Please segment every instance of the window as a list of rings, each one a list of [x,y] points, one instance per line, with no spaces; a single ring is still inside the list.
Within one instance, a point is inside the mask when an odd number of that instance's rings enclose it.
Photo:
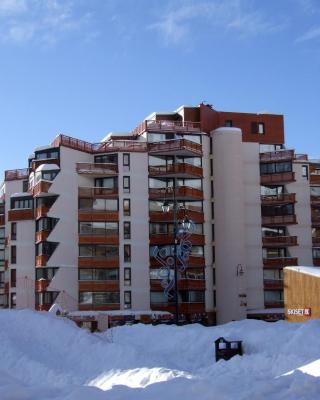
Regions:
[[[117,164],[118,162],[118,158],[117,154],[109,154],[105,155],[99,155],[94,157],[94,162],[97,163],[110,163]]]
[[[116,189],[118,185],[117,184],[117,178],[113,177],[107,177],[105,178],[96,178],[95,181],[95,187],[100,187],[112,189]]]
[[[4,271],[0,271],[0,288],[3,288],[4,287],[5,279],[5,275]]]
[[[35,153],[35,159],[38,160],[52,159],[56,159],[59,158],[59,151],[56,149],[50,149],[50,150],[38,152]]]
[[[130,239],[131,237],[131,223],[129,221],[125,221],[123,224],[124,235],[124,239]]]
[[[17,224],[16,222],[12,222],[11,225],[11,240],[16,240],[17,236]]]
[[[41,242],[38,244],[36,244],[36,256],[43,255],[51,256],[58,245],[58,243],[43,241],[45,242]]]
[[[126,193],[130,193],[130,177],[128,176],[123,176],[123,192]]]
[[[215,246],[212,246],[212,263],[215,263]]]
[[[126,216],[130,216],[131,212],[131,208],[130,199],[123,199],[123,215]]]
[[[105,245],[79,245],[79,256],[82,257],[109,257],[111,258],[118,257],[118,248],[117,246]]]
[[[200,291],[185,291],[181,292],[181,300],[182,302],[195,303],[204,303],[205,299],[204,298],[204,292]]]
[[[56,299],[59,293],[60,292],[54,291],[46,292],[40,292],[36,293],[36,304],[39,305],[52,305]]]
[[[40,219],[36,221],[36,231],[51,231],[56,225],[58,221],[59,220],[55,218],[45,217],[44,218],[40,218]]]
[[[11,307],[9,308],[16,308],[16,293],[11,293]]]
[[[264,123],[260,123],[262,122],[258,123],[258,134],[263,134],[261,135],[265,134],[265,127]]]
[[[320,258],[320,248],[313,248],[312,250],[313,254],[313,258]]]
[[[79,295],[79,303],[82,304],[92,304],[96,305],[109,304],[119,304],[120,302],[120,296],[119,292],[80,292]]]
[[[16,246],[11,246],[11,264],[16,264],[17,260],[17,251]]]
[[[286,234],[286,228],[284,227],[268,228],[270,227],[263,227],[262,230],[262,236],[265,237],[272,237],[285,236]]]
[[[280,194],[284,193],[284,186],[261,186],[261,195],[266,196],[276,196]]]
[[[233,124],[232,120],[225,120],[225,127],[232,127],[233,125]]]
[[[3,227],[1,228],[0,229],[0,244],[4,244],[5,240],[5,228]]]
[[[214,214],[215,216],[214,211],[214,202],[211,202],[211,216],[213,221],[214,219]]]
[[[216,290],[213,290],[213,306],[216,307]]]
[[[33,207],[33,199],[31,198],[14,198],[16,199],[11,199],[11,209],[32,209]]]
[[[279,173],[288,172],[292,172],[292,163],[290,162],[280,162],[278,163],[261,163],[260,166],[260,171],[262,175],[267,174]]]
[[[124,262],[131,262],[131,245],[127,244],[125,244],[124,247]]]
[[[209,182],[211,183],[211,198],[214,198],[214,185],[213,181]]]
[[[36,268],[36,280],[44,279],[49,281],[53,279],[54,275],[55,275],[59,268],[55,267],[43,267],[39,268]]]
[[[125,291],[124,294],[124,308],[127,309],[131,309],[131,291]]]
[[[209,139],[210,153],[211,155],[213,152],[213,140],[211,136]]]
[[[264,299],[266,303],[282,303],[283,301],[283,291],[270,291],[266,290],[265,292],[264,290]]]
[[[306,165],[302,165],[302,177],[304,177],[308,179],[308,166]]]
[[[10,277],[11,287],[16,287],[16,269],[11,269],[10,272]]]
[[[79,280],[84,281],[101,281],[118,280],[119,278],[119,270],[117,269],[105,269],[101,268],[95,269],[90,268],[86,269],[79,269]]]
[[[130,286],[131,284],[131,268],[124,268],[124,286]]]
[[[283,258],[287,257],[287,249],[285,248],[263,248],[263,257],[264,259]]]
[[[129,171],[130,169],[130,154],[128,153],[123,153],[123,166],[125,171]]]
[[[22,183],[23,188],[22,191],[24,192],[28,192],[28,187],[29,183],[28,180],[24,180]]]
[[[82,235],[103,235],[107,236],[112,235],[117,235],[118,233],[118,223],[116,222],[107,222],[94,221],[90,222],[79,222],[79,233]]]
[[[271,216],[271,217],[275,216],[294,215],[295,213],[294,204],[285,204],[287,205],[267,206],[262,206],[261,208],[262,216]]]
[[[215,239],[215,227],[213,223],[212,225],[212,240],[214,243]]]

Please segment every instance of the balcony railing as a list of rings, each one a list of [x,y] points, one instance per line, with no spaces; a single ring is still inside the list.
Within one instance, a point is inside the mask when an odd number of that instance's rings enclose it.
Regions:
[[[297,223],[296,219],[296,215],[283,215],[281,216],[262,216],[262,225],[280,225],[285,224],[283,225],[291,224],[295,224]]]
[[[312,211],[311,216],[312,224],[320,224],[320,214],[313,212]]]
[[[33,196],[37,196],[42,193],[48,193],[50,188],[52,184],[53,183],[48,181],[42,180],[36,184],[32,189],[32,194]]]
[[[320,184],[320,175],[318,174],[310,173],[310,183],[313,184]]]
[[[271,236],[269,237],[264,237],[262,238],[263,242],[263,246],[267,247],[292,246],[297,246],[297,236]]]
[[[88,267],[95,268],[104,267],[106,268],[111,267],[109,268],[119,267],[119,256],[113,256],[103,257],[93,256],[91,257],[79,257],[78,259],[78,263],[79,267]]]
[[[176,199],[187,199],[202,200],[203,198],[203,191],[201,190],[190,187],[184,186],[180,186],[175,189],[175,190]],[[149,195],[150,199],[163,199],[166,195],[168,198],[168,190],[164,188],[149,188]]]
[[[78,174],[93,175],[101,175],[106,176],[110,175],[113,176],[118,174],[118,166],[117,164],[109,163],[76,163],[76,170]]]
[[[150,244],[153,245],[173,244],[174,242],[174,235],[169,233],[160,233],[156,234],[150,234]],[[205,240],[204,235],[200,234],[193,234],[187,239],[194,245],[198,245],[202,246],[205,244]]]
[[[114,188],[96,187],[79,187],[78,192],[79,197],[90,198],[106,198],[113,197],[117,195],[118,195],[118,188]]]
[[[201,178],[203,175],[203,171],[201,167],[200,167],[185,163],[178,163],[176,164],[160,166],[149,166],[149,176],[166,176],[187,177],[194,177]]]
[[[196,211],[188,209],[181,209],[183,210],[178,210],[177,215],[177,220],[181,220],[187,215],[189,219],[193,221],[195,223],[203,223],[204,221],[204,215],[202,211]],[[158,222],[173,221],[174,215],[173,217],[173,212],[171,209],[170,211],[165,213],[161,211],[150,211],[149,215],[150,217],[150,222]]]
[[[79,210],[78,215],[78,220],[83,222],[90,221],[106,221],[111,222],[120,220],[119,219],[119,213],[118,211],[114,211],[94,210]]]
[[[264,205],[283,204],[295,203],[296,201],[296,194],[294,193],[282,193],[284,194],[272,195],[261,195],[261,203]]]
[[[5,225],[5,215],[4,214],[0,214],[0,226]]]
[[[313,195],[310,197],[311,203],[313,205],[320,205],[320,196],[317,196]]]
[[[298,264],[298,259],[295,257],[280,257],[276,258],[267,258],[263,259],[263,262],[264,268],[275,268],[275,269],[279,268],[283,268],[287,266],[297,266]]]
[[[190,256],[187,263],[188,267],[204,267],[205,265],[205,258],[202,256]],[[156,258],[152,257],[150,257],[150,266],[152,267],[156,267],[161,266],[161,264]]]
[[[107,232],[104,234],[80,234],[79,237],[79,244],[111,244],[118,245],[119,243],[119,233],[117,232]]]
[[[315,266],[320,267],[320,258],[314,257],[313,260],[313,265]]]
[[[260,160],[261,162],[276,161],[289,160],[293,160],[294,158],[294,150],[281,150],[277,151],[271,152],[260,153]]]
[[[64,135],[58,135],[55,139],[51,145],[53,147],[64,146],[76,150],[93,154],[98,153],[104,153],[121,151],[136,152],[147,152],[147,142],[139,142],[136,140],[121,140],[109,141],[97,143],[91,143]]]
[[[313,237],[312,240],[313,245],[319,247],[320,247],[320,237]]]
[[[283,308],[284,306],[284,302],[283,300],[280,300],[276,301],[265,301],[265,307],[268,308]]]
[[[5,171],[5,180],[7,181],[24,179],[28,179],[29,175],[29,169],[27,168],[23,168],[25,169],[19,169],[9,170]]]
[[[205,280],[193,279],[185,279],[182,278],[178,279],[178,289],[181,290],[204,290],[206,289],[205,284]],[[150,280],[150,290],[155,291],[160,291],[162,288],[161,284],[161,280]]]
[[[32,209],[14,209],[8,211],[8,220],[11,221],[27,220],[31,220],[34,219],[34,210]]]
[[[60,163],[59,157],[55,158],[41,159],[36,159],[32,161],[32,170],[34,171],[41,165],[46,164],[50,164],[59,165]]]
[[[179,121],[161,120],[145,120],[136,127],[132,132],[134,136],[138,136],[147,131],[155,132],[159,131],[180,132],[195,133],[201,132],[200,122]]]
[[[168,140],[160,142],[148,143],[148,149],[151,154],[158,154],[175,153],[183,155],[186,154],[201,156],[202,154],[202,145],[191,141],[186,139],[171,139],[173,140]]]
[[[264,279],[264,288],[267,289],[283,289],[284,283],[283,279]]]
[[[295,173],[293,172],[285,172],[281,173],[269,174],[261,175],[261,183],[264,184],[276,184],[281,183],[294,182],[295,180]]]

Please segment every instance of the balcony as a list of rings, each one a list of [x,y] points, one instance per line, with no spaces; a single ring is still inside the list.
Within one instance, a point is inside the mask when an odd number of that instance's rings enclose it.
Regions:
[[[296,219],[296,215],[284,215],[280,216],[262,216],[262,225],[265,226],[279,226],[284,225],[295,224],[297,223]]]
[[[284,286],[284,281],[281,279],[264,279],[264,289],[267,289],[282,290]]]
[[[203,200],[203,191],[201,190],[190,187],[184,186],[180,186],[175,189],[175,192],[176,200]],[[166,197],[164,196],[168,197],[167,189],[163,188],[149,188],[149,198],[152,199],[160,199],[162,200]],[[172,196],[171,193],[170,196]]]
[[[105,267],[106,268],[111,267],[109,268],[119,267],[119,258],[120,257],[117,256],[113,257],[79,257],[78,260],[78,266],[81,267],[97,268],[101,267],[101,268]]]
[[[43,193],[48,193],[50,186],[51,188],[52,182],[42,180],[36,184],[32,189],[32,194],[35,198],[35,196],[39,196]]]
[[[298,259],[295,257],[278,257],[280,258],[275,258],[263,259],[263,264],[264,268],[279,269],[283,268],[287,266],[297,266],[298,264]]]
[[[84,198],[105,198],[116,197],[118,194],[118,188],[114,188],[94,187],[79,187],[78,190],[78,196]]]
[[[79,244],[106,244],[119,245],[119,234],[118,232],[116,233],[108,233],[104,235],[102,234],[80,234],[79,237]]]
[[[320,247],[320,237],[313,237],[312,240],[313,246],[318,247]]]
[[[297,236],[271,236],[269,237],[263,237],[262,239],[264,248],[265,247],[277,247],[292,246],[296,246],[298,245],[297,240]]]
[[[110,291],[120,291],[119,280],[110,280],[108,281],[79,281],[79,291],[89,292]]]
[[[145,120],[135,128],[132,133],[134,136],[138,136],[147,131],[156,132],[176,132],[183,133],[181,132],[188,133],[201,133],[200,122],[179,121],[163,120]]]
[[[278,151],[270,152],[260,153],[260,162],[266,162],[271,161],[269,162],[278,161],[293,160],[294,158],[294,150],[280,150]]]
[[[204,267],[205,265],[205,258],[202,256],[190,256],[188,260],[187,265],[189,267]],[[150,267],[159,267],[163,265],[156,259],[157,258],[152,257],[150,257]]]
[[[272,195],[261,195],[261,204],[264,205],[277,205],[295,203],[296,201],[296,194],[294,193],[282,193],[284,194]]]
[[[202,145],[199,144],[186,139],[175,139],[171,140],[167,140],[161,142],[149,143],[148,144],[149,153],[155,155],[168,155],[173,154],[171,155],[190,156],[202,156]]]
[[[119,212],[117,211],[111,211],[91,210],[79,210],[78,215],[78,220],[83,222],[96,221],[102,221],[115,222],[119,220]]]
[[[92,154],[127,151],[128,152],[147,152],[147,142],[139,142],[135,140],[122,140],[108,141],[97,143],[91,143],[64,135],[58,135],[52,143],[52,147],[57,147],[62,146],[70,148],[76,150]]]
[[[176,164],[160,166],[149,166],[149,176],[154,177],[166,177],[187,178],[203,178],[203,172],[202,167],[200,167],[185,163],[178,163]]]
[[[51,231],[40,231],[35,233],[35,242],[38,243],[42,241],[46,241]]]
[[[105,304],[101,305],[93,304],[79,304],[78,309],[79,307],[79,311],[105,311],[120,310],[120,305],[119,303],[116,303],[112,304]]]
[[[277,184],[293,182],[295,181],[295,173],[293,172],[284,172],[282,173],[278,173],[261,175],[261,184],[265,185],[273,184]]]
[[[85,175],[93,177],[104,176],[117,176],[118,174],[118,166],[117,164],[109,163],[76,163],[76,169],[77,173],[81,175]]]
[[[32,209],[14,209],[8,211],[8,220],[11,221],[27,220],[31,220],[34,219],[34,210]]]
[[[199,290],[203,291],[206,289],[206,285],[205,280],[189,279],[178,279],[178,289],[181,290]],[[150,290],[153,291],[160,291],[164,289],[161,285],[161,280],[150,280]]]
[[[179,220],[183,220],[183,218],[187,215],[189,219],[193,221],[195,223],[203,223],[204,221],[204,215],[202,211],[196,211],[188,209],[182,209],[177,211],[177,219]],[[150,222],[169,222],[173,221],[174,217],[174,213],[173,210],[169,210],[171,211],[165,213],[161,211],[150,211],[149,215],[150,219]]]
[[[47,159],[37,159],[32,161],[32,165],[31,166],[33,171],[35,171],[40,165],[47,164],[52,164],[59,165],[60,163],[59,158],[49,158]]]
[[[160,234],[150,234],[150,245],[155,245],[174,244],[174,236],[171,232],[171,234],[165,233],[162,234],[158,233]],[[195,245],[204,246],[205,244],[205,240],[204,235],[200,234],[193,234],[187,239],[193,244],[191,245]]]
[[[284,302],[283,300],[279,301],[281,300],[277,301],[269,302],[271,301],[265,301],[265,308],[283,308],[284,306]]]
[[[320,223],[320,214],[315,212],[313,212],[312,211],[311,216],[312,225],[319,225]]]
[[[44,217],[46,217],[48,212],[49,212],[50,208],[45,206],[40,206],[35,209],[35,218],[38,219]]]
[[[191,314],[201,314],[205,313],[205,303],[179,303],[179,312],[186,315]],[[173,303],[151,303],[151,310],[162,311],[166,311],[170,312],[174,314],[175,312],[175,304]]]
[[[0,226],[5,225],[5,215],[4,214],[0,214]]]
[[[311,172],[310,175],[310,184],[320,185],[320,174],[315,174]]]
[[[45,267],[50,257],[51,256],[45,255],[38,255],[40,256],[36,256],[36,267]]]
[[[37,292],[41,292],[46,291],[51,281],[50,280],[40,279],[35,281],[35,291]]]
[[[29,169],[27,168],[23,169],[21,169],[9,170],[5,171],[5,181],[18,180],[23,180],[23,179],[27,180],[29,176]]]
[[[316,206],[320,206],[320,196],[312,196],[310,197],[311,205]]]

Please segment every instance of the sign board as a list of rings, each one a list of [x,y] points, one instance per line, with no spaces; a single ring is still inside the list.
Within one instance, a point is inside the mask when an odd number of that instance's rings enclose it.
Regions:
[[[287,313],[288,315],[303,316],[311,316],[311,309],[310,307],[308,308],[301,308],[291,309],[287,309]]]

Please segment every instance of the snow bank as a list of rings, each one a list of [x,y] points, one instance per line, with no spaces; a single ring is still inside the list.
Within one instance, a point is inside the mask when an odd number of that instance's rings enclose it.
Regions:
[[[5,311],[0,311],[0,400],[58,400],[62,399],[77,400],[163,399],[204,400],[223,400],[238,399],[313,400],[320,397],[320,321],[314,321],[304,324],[289,324],[285,322],[269,323],[251,320],[230,323],[219,327],[206,328],[199,325],[192,325],[183,327],[134,325],[115,328],[110,332],[95,335],[79,329],[71,321],[45,313],[38,313],[30,311]],[[245,356],[232,358],[229,362],[222,361],[215,363],[213,341],[220,336],[244,341]]]

